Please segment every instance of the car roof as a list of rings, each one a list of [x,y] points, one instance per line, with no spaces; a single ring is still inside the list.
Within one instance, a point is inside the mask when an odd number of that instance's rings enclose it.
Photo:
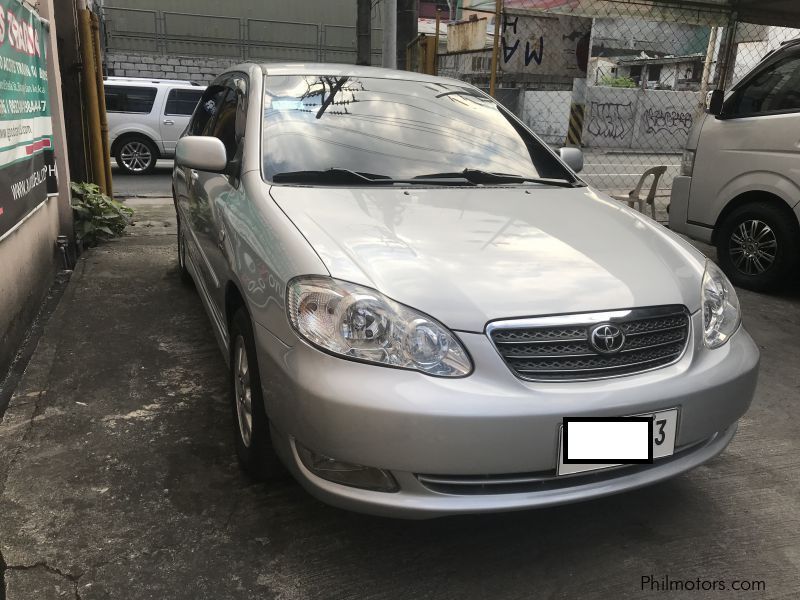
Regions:
[[[173,87],[179,87],[201,89],[206,85],[197,82],[182,80],[177,80],[153,78],[141,78],[114,76],[104,77],[104,84],[123,84],[131,86],[144,86],[163,85]]]
[[[253,66],[257,66],[267,75],[313,75],[334,76],[367,77],[424,82],[444,82],[455,83],[467,87],[472,87],[468,83],[455,79],[423,74],[422,73],[377,67],[332,63],[308,63],[294,62],[276,63],[245,63],[231,67],[228,71],[244,71]]]

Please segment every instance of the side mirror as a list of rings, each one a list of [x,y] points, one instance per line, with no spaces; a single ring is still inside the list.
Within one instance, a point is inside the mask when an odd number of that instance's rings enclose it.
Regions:
[[[583,168],[584,164],[584,159],[583,154],[580,148],[572,147],[562,147],[560,150],[560,158],[565,163],[576,173],[580,172]]]
[[[717,116],[721,114],[724,100],[724,94],[723,90],[716,89],[708,92],[705,99],[705,113]]]
[[[202,171],[220,173],[225,172],[228,162],[225,146],[219,138],[208,136],[185,136],[177,142],[175,159],[177,165]]]

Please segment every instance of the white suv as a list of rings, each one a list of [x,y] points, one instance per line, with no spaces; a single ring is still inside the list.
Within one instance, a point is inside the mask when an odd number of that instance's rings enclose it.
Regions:
[[[107,77],[105,81],[105,94],[111,152],[121,169],[130,174],[147,174],[154,169],[158,158],[170,158],[174,156],[176,143],[183,132],[205,88],[189,81],[114,77]]]

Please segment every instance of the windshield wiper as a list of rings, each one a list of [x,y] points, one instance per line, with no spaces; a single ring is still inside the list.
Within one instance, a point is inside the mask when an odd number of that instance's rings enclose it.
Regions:
[[[273,176],[273,182],[278,183],[337,183],[341,184],[354,183],[383,184],[392,184],[397,181],[385,175],[357,172],[349,169],[339,168],[330,168],[326,170],[306,170],[278,173]]]
[[[397,179],[384,175],[354,171],[349,169],[333,167],[326,170],[309,170],[286,172],[275,174],[271,180],[276,183],[327,184],[336,184],[340,185],[353,184],[381,185],[408,184],[420,185],[427,184],[451,186],[456,185],[476,185],[472,181],[466,180],[462,183],[454,184],[449,177],[423,176],[410,179]]]
[[[517,183],[537,183],[554,186],[563,187],[580,187],[582,183],[565,179],[528,177],[521,175],[493,172],[477,169],[471,169],[467,168],[459,172],[439,173],[435,173],[418,176],[418,178],[431,179],[462,178],[476,184],[494,184]]]

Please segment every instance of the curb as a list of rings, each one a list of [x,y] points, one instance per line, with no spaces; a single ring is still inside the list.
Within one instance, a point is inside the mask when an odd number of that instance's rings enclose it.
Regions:
[[[75,294],[76,288],[84,273],[86,260],[85,253],[77,262],[56,307],[50,315],[33,352],[0,420],[0,444],[3,448],[0,457],[14,449],[8,442],[21,442],[25,433],[19,425],[27,422],[32,423],[41,397],[45,394],[47,381],[55,358],[57,345],[49,339],[54,323],[65,317],[66,306]],[[9,427],[12,431],[11,435],[7,435]],[[14,431],[19,431],[19,436],[14,435]]]

